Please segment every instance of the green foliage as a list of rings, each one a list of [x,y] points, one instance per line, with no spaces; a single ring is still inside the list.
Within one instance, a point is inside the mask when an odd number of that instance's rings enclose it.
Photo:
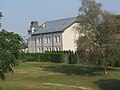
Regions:
[[[64,54],[60,53],[24,53],[20,56],[22,56],[21,59],[23,61],[34,61],[47,62],[52,62],[59,63],[63,62],[64,56]]]
[[[101,21],[102,12],[101,7],[101,3],[94,2],[96,1],[94,0],[82,0],[81,2],[81,6],[79,10],[79,14],[77,19],[78,23],[78,27],[77,25],[76,29],[79,35],[77,42],[76,40],[77,46],[78,51],[77,49],[79,61],[79,63],[83,63],[88,64],[90,62],[90,58],[92,54],[90,54],[94,51],[89,51],[95,48],[93,47],[96,47],[96,33],[98,33],[97,31],[97,27]]]
[[[116,21],[117,19],[116,25],[117,23],[117,34],[120,34],[120,15],[118,14],[119,15],[115,15]]]
[[[115,66],[116,62],[119,63],[120,63],[120,52],[119,54],[120,48],[120,38],[119,40],[116,36],[116,33],[118,33],[119,20],[118,20],[120,17],[109,12],[103,11],[101,8],[101,3],[94,2],[96,1],[94,0],[82,0],[80,9],[79,10],[79,15],[77,21],[78,19],[78,25],[76,28],[78,32],[79,36],[79,37],[76,43],[77,43],[78,51],[78,57],[82,63],[94,65],[99,66],[97,65],[102,66],[106,68],[108,65],[111,66]],[[119,65],[118,63],[117,66]],[[82,55],[79,55],[80,54]]]
[[[1,18],[2,17],[3,17],[2,13],[0,11],[0,20]]]
[[[71,53],[75,53],[73,51],[69,50],[65,50],[63,51],[46,51],[46,53],[65,53],[63,54]]]
[[[69,60],[69,64],[72,64],[77,63],[77,58],[76,54],[71,51],[50,51],[52,52],[40,53],[22,53],[20,59],[24,62],[28,61],[32,61],[35,62],[33,61],[44,62],[48,62],[61,63],[65,62],[66,53],[68,56],[67,60],[68,59]]]
[[[120,39],[116,37],[116,33],[118,28],[117,26],[117,22],[116,15],[115,15],[108,13],[104,12],[106,13],[102,16],[104,17],[104,22],[100,24],[97,28],[97,29],[99,32],[99,34],[96,34],[96,37],[98,45],[101,47],[103,54],[102,52],[102,56],[101,58],[103,62],[102,64],[107,66],[108,65],[113,66],[117,66],[114,64],[117,62],[115,61],[120,62],[120,54],[119,50],[120,52],[120,46],[119,48],[120,44]]]
[[[72,53],[68,54],[69,65],[70,64],[77,64],[77,55],[73,53]]]
[[[22,38],[17,34],[15,34],[12,32],[7,32],[6,30],[2,30],[1,32],[0,30],[0,76],[3,81],[5,78],[5,73],[9,72],[7,71],[13,72],[12,67],[18,65],[17,61],[20,54],[20,49],[21,51],[20,44],[22,42]]]
[[[0,13],[0,20],[1,18],[2,16],[3,18],[1,11]],[[1,27],[1,22],[0,24],[0,29]]]

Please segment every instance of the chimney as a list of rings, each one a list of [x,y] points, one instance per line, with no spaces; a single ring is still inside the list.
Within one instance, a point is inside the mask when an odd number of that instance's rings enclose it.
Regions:
[[[39,21],[31,21],[31,25],[30,28],[31,30],[34,26],[34,28],[38,28],[39,27],[38,22]]]

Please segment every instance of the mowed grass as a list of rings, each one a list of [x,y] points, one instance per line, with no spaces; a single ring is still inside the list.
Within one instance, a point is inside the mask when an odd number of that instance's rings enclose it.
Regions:
[[[110,69],[109,70],[108,75],[104,75],[103,70],[103,69],[93,67],[77,65],[70,65],[62,64],[50,63],[32,62],[28,62],[20,64],[20,66],[12,68],[14,69],[14,73],[10,73],[6,74],[6,81],[2,82],[0,82],[0,90],[120,90],[120,68]]]

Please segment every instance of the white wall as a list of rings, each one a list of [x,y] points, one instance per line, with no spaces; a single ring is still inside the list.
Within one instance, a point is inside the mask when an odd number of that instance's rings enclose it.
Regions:
[[[71,50],[75,51],[77,47],[75,41],[76,41],[78,36],[76,32],[75,27],[77,24],[75,23],[69,27],[62,33],[63,45],[63,50]]]
[[[30,38],[29,45],[28,43],[29,52],[32,53],[39,52],[39,48],[43,48],[43,53],[45,51],[46,47],[50,47],[54,50],[53,48],[58,47],[60,47],[62,51],[63,50],[71,50],[75,51],[77,47],[76,48],[76,43],[75,42],[78,36],[76,32],[75,27],[77,24],[76,23],[72,25],[65,30],[64,30],[63,34],[62,32],[56,33],[50,34],[52,33],[48,34],[39,35],[31,36]],[[54,41],[54,37],[56,36],[60,36],[61,39],[59,43],[55,43]],[[46,37],[51,37],[51,43],[45,43]],[[37,43],[39,42],[38,39],[39,38],[42,37],[43,39],[43,43],[41,44],[42,43]],[[35,43],[35,37],[37,41],[35,46]],[[52,41],[52,37],[53,39],[53,44]]]
[[[55,33],[53,33],[52,35],[52,33],[40,35],[35,35],[30,37],[30,40],[28,45],[29,49],[29,52],[32,53],[38,52],[42,52],[42,50],[40,51],[39,49],[43,49],[43,52],[45,52],[47,47],[49,50],[51,47],[51,50],[55,50],[54,49],[59,47],[62,51],[63,47],[62,49],[62,41],[61,36],[62,38],[62,33],[61,32],[57,33],[59,32]],[[57,43],[53,40],[55,40],[54,37],[56,36],[60,36],[60,42],[57,42]],[[50,37],[51,40],[50,41],[52,42],[46,43],[46,38],[49,37]],[[42,43],[39,43],[39,38],[41,38],[42,36]],[[36,40],[36,45],[35,42],[35,38]]]

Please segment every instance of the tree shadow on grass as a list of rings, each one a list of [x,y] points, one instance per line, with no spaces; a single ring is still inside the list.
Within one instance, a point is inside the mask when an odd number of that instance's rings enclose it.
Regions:
[[[120,90],[120,80],[115,79],[111,79],[103,80],[101,78],[101,80],[94,82],[98,87],[99,85],[100,90]]]
[[[0,90],[2,90],[2,86],[0,86]]]
[[[41,68],[45,71],[49,71],[53,72],[62,73],[69,75],[73,75],[73,74],[81,76],[92,76],[90,77],[98,75],[104,75],[103,70],[104,69],[100,68],[85,66],[71,65],[49,65],[47,66],[41,66]]]

